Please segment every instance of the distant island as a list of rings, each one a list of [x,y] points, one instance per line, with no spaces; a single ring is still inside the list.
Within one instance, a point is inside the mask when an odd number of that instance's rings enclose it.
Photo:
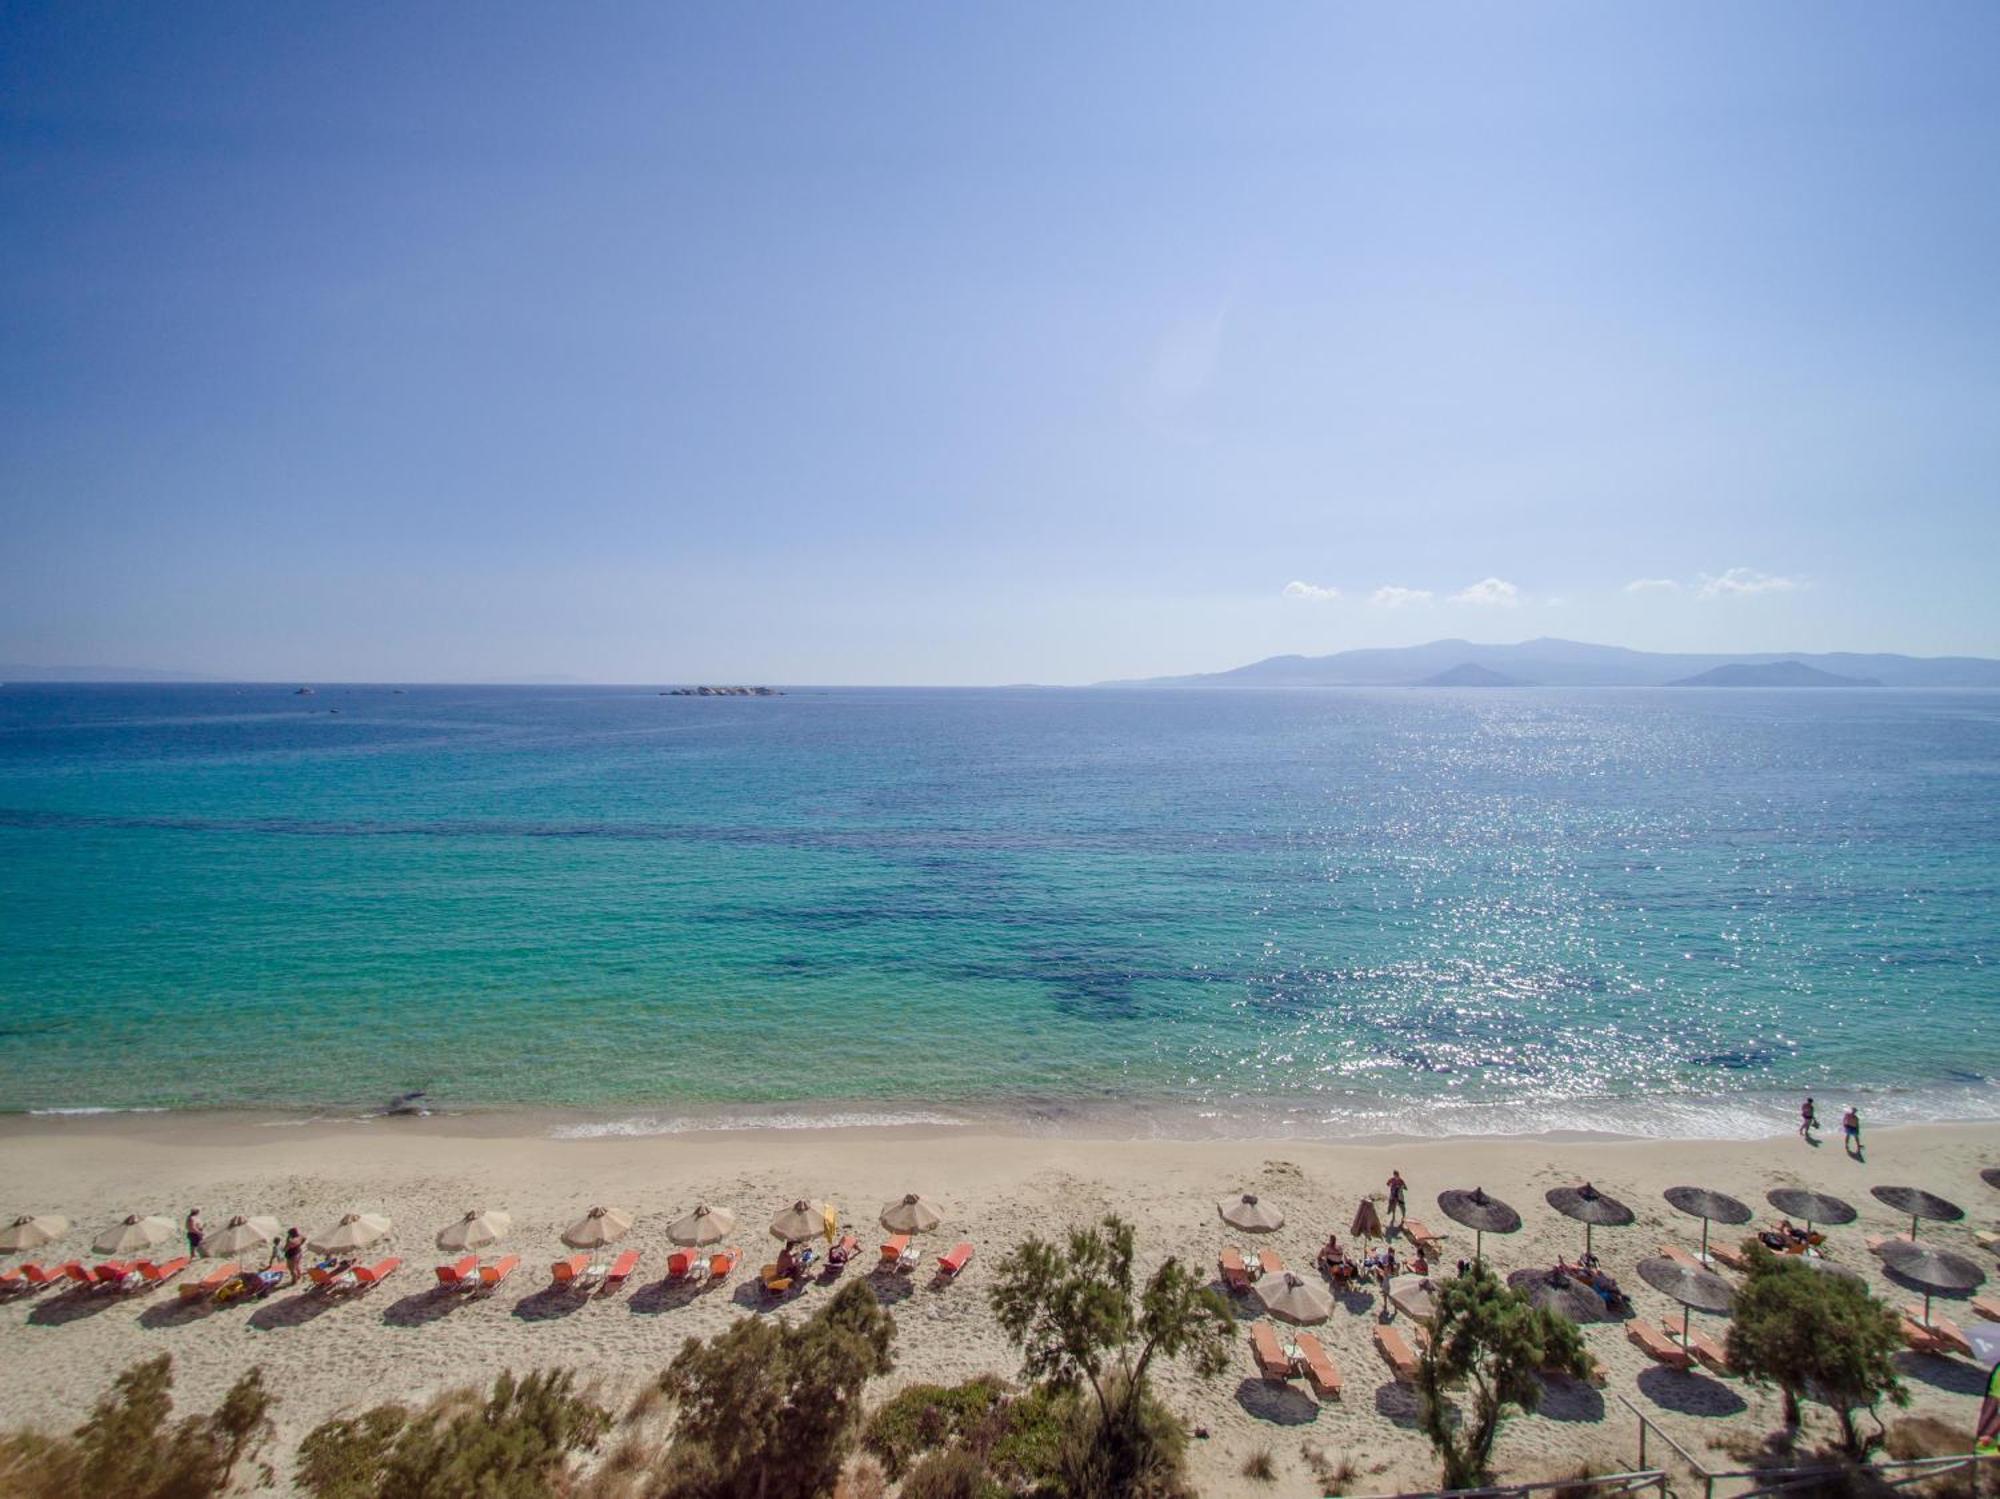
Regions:
[[[1532,684],[1472,662],[1466,662],[1424,679],[1414,685],[1432,687],[1466,687],[1489,688],[1520,687]]]
[[[1420,685],[1664,686],[1680,684],[1723,668],[1783,667],[1822,674],[1820,682],[1742,681],[1732,685],[1874,685],[1909,688],[2000,688],[2000,660],[1972,657],[1915,657],[1896,654],[1757,652],[1727,654],[1659,653],[1547,637],[1509,644],[1483,644],[1452,638],[1406,647],[1357,649],[1321,656],[1283,655],[1220,672],[1099,683],[1100,688],[1187,687],[1413,686]],[[1470,674],[1473,667],[1503,679],[1497,683]]]
[[[766,686],[747,686],[739,685],[725,686],[704,685],[695,687],[681,687],[660,692],[660,696],[691,697],[772,697],[784,695],[779,690]]]
[[[1717,667],[1703,673],[1669,682],[1668,686],[1683,687],[1828,688],[1879,687],[1883,685],[1879,679],[1838,675],[1806,665],[1796,660],[1762,664],[1734,664]]]

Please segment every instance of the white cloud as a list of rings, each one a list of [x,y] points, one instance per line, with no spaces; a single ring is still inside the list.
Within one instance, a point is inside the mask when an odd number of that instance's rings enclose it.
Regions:
[[[1298,580],[1294,580],[1286,584],[1282,592],[1284,597],[1301,599],[1319,602],[1334,600],[1340,596],[1338,588],[1328,586],[1322,586]]]
[[[1515,607],[1520,601],[1520,594],[1516,585],[1495,577],[1488,577],[1451,596],[1450,602],[1457,604],[1496,607]]]
[[[1407,588],[1395,585],[1386,585],[1377,589],[1370,597],[1370,603],[1378,607],[1393,608],[1429,604],[1434,596],[1429,590]]]
[[[1735,567],[1716,575],[1702,575],[1696,584],[1696,597],[1706,600],[1727,597],[1753,596],[1766,593],[1794,591],[1803,585],[1798,579],[1763,573],[1751,568]]]
[[[1629,594],[1636,594],[1654,592],[1679,592],[1682,585],[1676,580],[1669,578],[1640,578],[1627,583],[1623,591]]]

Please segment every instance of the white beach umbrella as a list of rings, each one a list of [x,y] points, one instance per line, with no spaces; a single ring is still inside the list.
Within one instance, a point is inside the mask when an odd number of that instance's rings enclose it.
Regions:
[[[915,1193],[907,1193],[902,1197],[883,1206],[879,1218],[882,1228],[893,1234],[929,1233],[942,1223],[942,1214],[930,1201]]]
[[[1274,1205],[1261,1201],[1255,1194],[1244,1193],[1221,1200],[1218,1207],[1221,1218],[1232,1226],[1246,1232],[1272,1232],[1283,1226],[1284,1216]]]
[[[824,1231],[826,1212],[822,1206],[800,1199],[778,1214],[770,1225],[770,1235],[787,1243],[801,1242],[819,1235]]]
[[[564,1243],[579,1249],[594,1249],[603,1247],[621,1237],[632,1227],[633,1218],[630,1213],[620,1209],[594,1206],[585,1216],[565,1229],[561,1236]]]
[[[387,1234],[392,1226],[388,1215],[377,1214],[347,1213],[336,1225],[310,1241],[309,1247],[316,1252],[324,1254],[350,1253],[368,1246]]]
[[[718,1208],[701,1203],[693,1212],[671,1225],[668,1232],[671,1242],[686,1247],[700,1247],[720,1242],[730,1234],[735,1224],[735,1212],[725,1207]]]
[[[206,1255],[236,1255],[262,1247],[278,1236],[282,1230],[274,1217],[234,1215],[222,1229],[204,1239],[203,1250]]]
[[[94,1252],[110,1255],[126,1254],[151,1248],[170,1239],[176,1233],[173,1224],[161,1217],[132,1214],[101,1233],[93,1242]]]
[[[454,1252],[482,1249],[496,1243],[507,1234],[511,1227],[511,1216],[503,1210],[469,1210],[438,1234],[435,1243],[440,1250]]]
[[[70,1223],[68,1219],[59,1215],[20,1215],[0,1230],[0,1252],[14,1252],[37,1249],[61,1237],[69,1231]]]
[[[1270,1315],[1295,1323],[1313,1323],[1325,1321],[1331,1314],[1331,1301],[1326,1292],[1292,1272],[1262,1275],[1253,1285],[1254,1293]]]

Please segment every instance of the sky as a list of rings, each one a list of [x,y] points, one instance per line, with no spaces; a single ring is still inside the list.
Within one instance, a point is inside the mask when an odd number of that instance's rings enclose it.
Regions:
[[[1966,4],[673,6],[0,4],[0,662],[184,669],[249,679],[1059,683],[1216,669],[1283,652],[1553,635],[1657,649],[2000,653],[2000,5]]]

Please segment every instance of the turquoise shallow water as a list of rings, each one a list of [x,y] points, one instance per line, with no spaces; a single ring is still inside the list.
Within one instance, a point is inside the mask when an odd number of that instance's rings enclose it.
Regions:
[[[1009,692],[801,691],[768,701],[664,699],[650,690],[387,688],[11,687],[0,691],[0,1108],[203,1107],[363,1108],[419,1086],[445,1107],[542,1106],[576,1111],[585,1128],[674,1128],[690,1122],[972,1116],[1242,1132],[1600,1127],[1654,1132],[1743,1133],[1780,1120],[1804,1087],[1875,1117],[2000,1117],[2000,693],[1627,691]]]

